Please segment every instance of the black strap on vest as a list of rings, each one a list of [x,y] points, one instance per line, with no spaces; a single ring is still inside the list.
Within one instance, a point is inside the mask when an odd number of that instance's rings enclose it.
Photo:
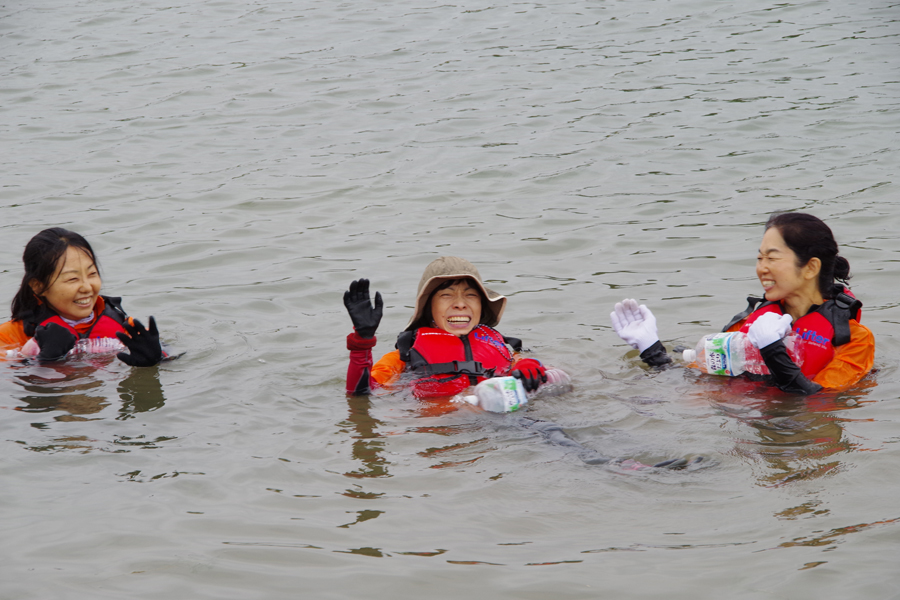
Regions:
[[[121,325],[124,325],[128,318],[121,306],[121,297],[111,297],[103,296],[106,304],[106,307],[102,314],[106,315],[110,317]]]
[[[843,286],[835,285],[832,291],[834,297],[817,309],[821,314],[831,322],[834,332],[832,343],[835,347],[848,343],[851,337],[849,323],[850,319],[858,320],[859,312],[862,307],[862,302],[845,292]]]
[[[400,359],[406,363],[410,362],[410,350],[415,340],[416,330],[402,331],[398,336],[395,348],[399,350]]]
[[[521,352],[523,347],[522,339],[512,337],[502,336],[505,343],[509,345],[513,350],[515,352]]]
[[[484,369],[483,364],[477,361],[470,360],[468,361],[453,361],[445,363],[427,364],[424,367],[424,372],[428,375],[451,374],[490,378],[494,373],[494,369]]]
[[[746,318],[756,310],[757,306],[764,302],[764,298],[752,296],[747,297],[748,306],[745,310],[737,314],[723,327],[722,332],[725,332],[734,325]]]

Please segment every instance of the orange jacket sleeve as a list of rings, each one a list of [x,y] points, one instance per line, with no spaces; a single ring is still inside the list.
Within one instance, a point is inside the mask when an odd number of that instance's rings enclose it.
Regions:
[[[19,350],[29,339],[24,332],[24,326],[22,321],[10,321],[0,324],[0,349],[4,354],[8,350]]]
[[[381,385],[389,385],[398,379],[400,375],[405,371],[406,363],[400,359],[400,355],[399,350],[395,350],[383,356],[378,362],[374,364],[371,370],[371,378]]]
[[[875,347],[874,336],[870,330],[854,320],[850,320],[851,341],[836,348],[834,358],[828,363],[812,380],[825,388],[839,388],[855,384],[873,368]]]

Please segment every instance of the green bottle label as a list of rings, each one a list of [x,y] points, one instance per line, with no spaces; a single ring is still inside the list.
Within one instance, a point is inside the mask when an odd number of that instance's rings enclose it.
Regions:
[[[705,345],[707,372],[711,374],[727,376],[736,376],[733,366],[732,347],[732,343],[734,336],[734,332],[718,334],[707,339]]]

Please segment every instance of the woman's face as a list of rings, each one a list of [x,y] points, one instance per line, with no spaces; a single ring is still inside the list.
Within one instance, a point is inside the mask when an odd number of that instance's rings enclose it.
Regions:
[[[787,246],[779,230],[775,227],[770,227],[764,234],[760,247],[756,265],[756,273],[765,292],[766,299],[772,301],[779,301],[797,294],[800,290],[805,292],[815,288],[818,271],[812,268],[818,259],[812,259],[805,267],[797,267],[797,254]]]
[[[32,282],[31,288],[61,316],[70,320],[80,320],[90,316],[100,292],[102,282],[97,268],[90,256],[84,250],[70,246],[58,262],[56,271],[49,286],[42,290],[39,282]]]
[[[430,305],[432,316],[436,327],[459,336],[464,336],[478,326],[481,318],[481,296],[477,287],[473,285],[471,281],[466,279],[456,283],[446,288],[436,291],[432,297]]]

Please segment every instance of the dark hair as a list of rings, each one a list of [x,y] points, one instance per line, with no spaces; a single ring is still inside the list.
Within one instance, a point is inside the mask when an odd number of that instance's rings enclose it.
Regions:
[[[38,281],[43,292],[52,284],[51,280],[56,272],[59,261],[64,257],[69,247],[77,248],[87,253],[98,269],[100,268],[90,244],[79,234],[59,227],[54,227],[42,231],[34,236],[27,244],[23,253],[23,262],[25,271],[20,288],[14,297],[11,304],[12,320],[21,320],[29,313],[37,310],[41,301],[31,287],[32,281]]]
[[[816,257],[822,262],[818,282],[819,292],[826,298],[832,297],[835,279],[845,285],[851,277],[849,263],[846,258],[839,256],[838,245],[830,228],[820,219],[810,214],[789,212],[772,214],[766,224],[766,230],[772,227],[777,228],[786,244],[797,256],[797,268],[805,266],[811,258]]]
[[[479,324],[483,324],[492,320],[493,314],[488,300],[478,285],[474,284],[474,279],[467,277],[453,280],[446,280],[433,290],[429,296],[420,319],[411,326],[412,329],[417,329],[421,327],[430,327],[434,320],[431,311],[431,305],[434,295],[439,291],[460,283],[468,283],[472,288],[477,290],[481,299],[481,314]]]

